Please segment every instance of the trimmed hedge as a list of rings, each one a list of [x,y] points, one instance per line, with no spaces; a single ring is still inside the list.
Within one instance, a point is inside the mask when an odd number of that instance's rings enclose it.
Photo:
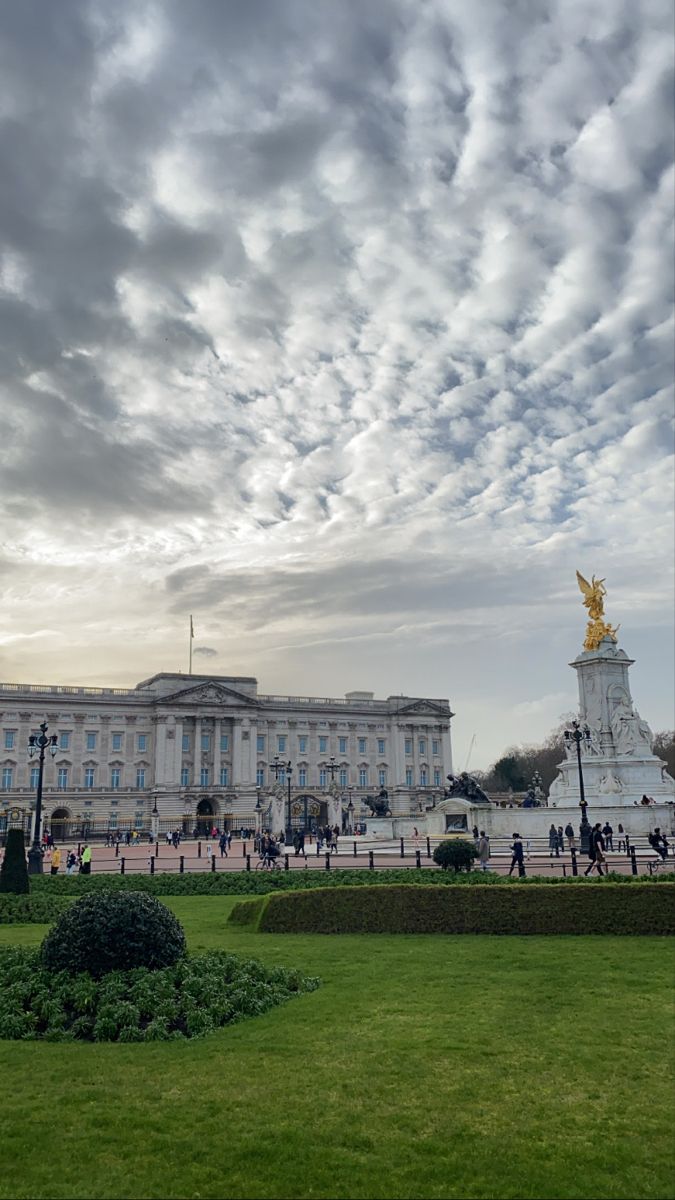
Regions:
[[[49,971],[88,972],[96,979],[112,971],[140,968],[155,970],[175,965],[186,953],[186,940],[182,926],[173,913],[154,897],[137,892],[125,894],[93,894],[82,898],[68,907],[44,939],[41,949],[41,962]]]
[[[491,873],[477,872],[455,874],[440,870],[390,869],[372,871],[365,869],[331,869],[330,873],[322,870],[261,872],[255,871],[184,873],[130,874],[56,875],[36,875],[31,877],[31,893],[74,896],[97,892],[136,891],[158,896],[220,895],[266,895],[272,892],[301,890],[331,887],[364,887],[388,885],[433,886],[477,885],[504,888],[519,888],[535,886],[593,887],[606,886],[607,879],[575,877],[564,879],[548,876],[507,877]],[[626,887],[648,884],[657,888],[675,880],[675,872],[650,876],[610,875],[609,880]]]
[[[51,923],[59,918],[62,913],[72,905],[73,901],[70,897],[43,895],[20,895],[7,893],[0,895],[0,925],[19,923]]]
[[[4,857],[0,869],[0,893],[28,894],[30,889],[23,829],[11,828],[7,834]]]
[[[262,933],[391,933],[558,934],[623,934],[662,935],[675,933],[675,885],[656,888],[646,883],[627,888],[604,880],[601,886],[591,888],[560,885],[520,888],[468,887],[455,883],[443,888],[414,887],[328,888],[271,895],[254,905],[246,901],[235,907],[229,920],[239,924],[252,923]]]

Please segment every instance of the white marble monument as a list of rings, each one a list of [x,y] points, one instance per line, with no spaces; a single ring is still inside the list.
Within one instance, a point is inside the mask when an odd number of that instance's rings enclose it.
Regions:
[[[579,723],[585,735],[580,745],[585,796],[590,808],[634,806],[645,794],[658,804],[675,800],[675,781],[667,773],[665,764],[652,752],[653,736],[650,728],[634,706],[629,684],[629,668],[634,661],[617,644],[616,629],[604,622],[604,583],[593,578],[590,584],[577,573],[580,587],[585,596],[584,604],[589,610],[589,620],[583,650],[570,665],[577,671],[579,698]],[[576,744],[572,740],[566,748],[566,759],[559,766],[559,775],[550,788],[549,803],[559,807],[578,805],[580,797],[579,778]]]

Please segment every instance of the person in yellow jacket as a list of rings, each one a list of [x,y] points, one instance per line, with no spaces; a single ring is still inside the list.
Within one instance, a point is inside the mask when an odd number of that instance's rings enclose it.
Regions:
[[[91,848],[86,844],[82,851],[81,862],[81,872],[87,874],[91,874],[91,867],[92,853]]]
[[[55,846],[52,851],[51,862],[51,875],[56,875],[59,871],[61,860],[61,852],[59,848]]]

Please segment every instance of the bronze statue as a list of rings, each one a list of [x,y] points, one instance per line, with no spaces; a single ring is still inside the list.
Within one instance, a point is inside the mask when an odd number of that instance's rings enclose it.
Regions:
[[[444,798],[461,797],[468,800],[474,804],[490,804],[489,798],[473,777],[469,776],[467,772],[463,772],[458,776],[448,775],[449,787],[444,788]]]
[[[607,593],[604,583],[604,579],[597,580],[593,574],[590,584],[577,569],[576,573],[579,589],[585,597],[583,603],[588,610],[589,617],[584,644],[584,650],[594,650],[598,648],[603,638],[607,637],[615,643],[617,640],[616,634],[620,626],[613,627],[603,620],[604,614],[604,598]]]
[[[388,800],[388,793],[386,788],[382,788],[378,797],[365,797],[363,802],[368,806],[373,817],[384,817],[392,815]]]

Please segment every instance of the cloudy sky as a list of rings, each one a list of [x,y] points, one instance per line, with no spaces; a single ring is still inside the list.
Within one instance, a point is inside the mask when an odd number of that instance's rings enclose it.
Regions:
[[[460,767],[476,734],[471,766],[486,766],[509,742],[540,739],[574,703],[576,684],[567,662],[581,649],[585,617],[573,572],[607,576],[609,619],[622,622],[621,645],[638,660],[632,675],[635,702],[655,729],[672,725],[673,35],[668,0],[160,0],[8,0],[0,6],[0,477],[2,514],[0,678],[6,681],[131,685],[157,671],[187,669],[188,614],[195,616],[195,671],[256,675],[263,692],[338,695],[352,689],[448,697],[456,711],[454,742]]]

